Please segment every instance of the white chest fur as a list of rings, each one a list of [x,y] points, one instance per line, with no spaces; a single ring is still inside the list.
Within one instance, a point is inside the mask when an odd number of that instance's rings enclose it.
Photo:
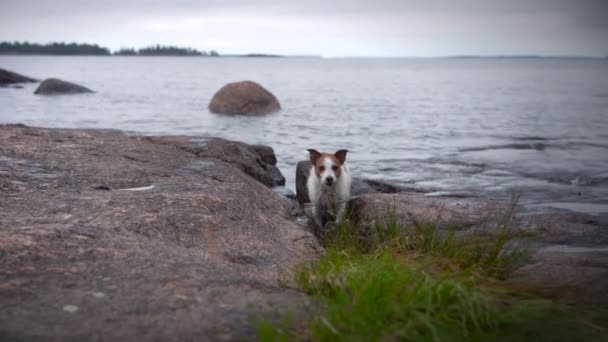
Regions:
[[[341,217],[350,197],[351,179],[350,172],[346,164],[343,163],[340,175],[336,180],[335,184],[327,187],[315,173],[314,167],[311,168],[307,183],[307,188],[312,207],[313,217],[318,224],[321,225],[324,217],[328,214],[339,220]]]

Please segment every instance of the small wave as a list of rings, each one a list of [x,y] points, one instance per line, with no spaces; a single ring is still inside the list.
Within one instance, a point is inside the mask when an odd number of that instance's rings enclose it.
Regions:
[[[544,137],[536,136],[511,136],[510,139],[517,141],[545,141],[556,140],[553,138]]]
[[[608,177],[580,176],[578,176],[573,179],[571,179],[569,183],[573,185],[582,186],[595,186],[608,184]]]
[[[597,143],[589,142],[572,142],[570,143],[569,143],[565,146],[580,147],[585,147],[604,148],[608,148],[608,145],[606,144]]]
[[[392,167],[382,167],[378,169],[380,170],[378,171],[385,172],[391,172],[400,171],[401,169],[402,168]]]
[[[477,168],[485,168],[488,164],[477,162],[468,162],[460,160],[455,159],[439,158],[428,158],[426,159],[419,159],[411,160],[423,164],[433,164],[450,165],[470,167]]]
[[[569,149],[578,148],[608,148],[608,144],[600,143],[602,142],[584,141],[576,140],[550,143],[546,143],[547,141],[556,140],[556,139],[530,136],[532,137],[513,137],[510,139],[521,141],[522,142],[474,147],[463,148],[458,150],[460,152],[473,152],[504,149],[521,150],[532,150],[543,151],[549,148]],[[530,141],[528,142],[524,142],[522,141]]]
[[[510,171],[497,169],[490,169],[492,170],[487,170],[483,172],[484,177],[485,176],[492,177],[515,177],[518,175]]]
[[[465,148],[458,150],[461,152],[470,152],[483,151],[505,149],[528,150],[533,150],[542,151],[546,149],[550,145],[542,143],[513,143],[515,144],[493,145],[482,147],[477,147]]]
[[[489,137],[502,140],[523,141],[552,141],[556,140],[561,139],[561,137],[557,138],[558,137],[549,137],[534,135],[516,135],[494,134],[490,134]]]
[[[413,163],[422,161],[420,159],[410,158],[379,158],[375,161],[384,164],[396,164],[406,162],[411,162]]]
[[[582,187],[593,186],[600,186],[608,184],[608,178],[602,175],[596,176],[590,176],[571,174],[538,174],[522,173],[521,176],[534,179],[540,179],[552,183],[565,185],[584,186]]]
[[[436,163],[445,163],[445,164],[461,166],[477,168],[486,168],[487,165],[484,163],[469,162],[465,162],[457,160],[452,160],[450,161],[433,161]]]

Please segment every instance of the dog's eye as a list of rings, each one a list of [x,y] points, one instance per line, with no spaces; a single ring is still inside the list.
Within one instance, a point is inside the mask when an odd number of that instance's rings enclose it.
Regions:
[[[332,168],[333,171],[335,171],[339,168],[335,165],[333,165]]]
[[[324,166],[320,166],[319,169],[321,172],[325,171],[325,167]]]

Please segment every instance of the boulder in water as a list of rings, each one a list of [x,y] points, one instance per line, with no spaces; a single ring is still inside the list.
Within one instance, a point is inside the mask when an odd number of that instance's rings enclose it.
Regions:
[[[37,82],[37,80],[5,69],[0,68],[0,85],[5,85],[19,83],[24,83]]]
[[[279,102],[273,94],[257,83],[250,81],[240,81],[242,82],[229,83],[222,87],[213,97],[209,105],[209,110],[214,113],[225,114],[256,115],[261,115],[275,112],[281,109]]]
[[[39,86],[34,93],[40,95],[51,95],[70,94],[93,93],[93,91],[83,86],[73,83],[54,78],[50,78],[44,80]]]

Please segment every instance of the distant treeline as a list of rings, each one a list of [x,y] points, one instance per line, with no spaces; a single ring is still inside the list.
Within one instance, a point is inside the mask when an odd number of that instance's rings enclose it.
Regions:
[[[25,42],[0,42],[0,54],[24,54],[60,55],[110,55],[110,50],[106,48],[97,45],[72,43],[67,44],[65,43],[59,43],[41,44]]]
[[[72,43],[57,43],[41,44],[25,42],[0,42],[0,54],[23,55],[98,55],[105,56],[109,55],[130,56],[219,56],[218,52],[211,50],[209,52],[201,51],[191,48],[183,48],[172,46],[164,46],[156,45],[139,49],[129,48],[123,48],[113,53],[107,48],[98,46],[99,45]]]
[[[124,48],[114,52],[114,55],[127,56],[219,56],[219,53],[211,49],[209,52],[204,51],[200,51],[192,48],[182,48],[171,46],[163,46],[157,45],[143,48],[136,50],[132,48]]]

